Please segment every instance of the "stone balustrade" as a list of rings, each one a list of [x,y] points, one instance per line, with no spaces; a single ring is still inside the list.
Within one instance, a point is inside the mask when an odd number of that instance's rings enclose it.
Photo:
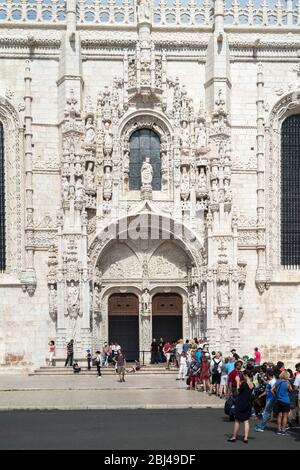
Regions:
[[[225,28],[256,27],[291,27],[300,25],[300,0],[224,0],[224,20]],[[152,0],[152,22],[155,27],[191,27],[212,26],[214,19],[214,0]],[[66,23],[67,0],[0,0],[0,24],[4,22],[13,23]],[[77,0],[77,25],[105,24],[124,25],[137,24],[137,15],[136,0]]]
[[[299,25],[300,19],[300,2],[293,0],[225,0],[225,24],[238,26],[243,25],[249,27],[257,27],[274,26],[278,27],[285,26]]]
[[[65,22],[66,18],[66,0],[0,0],[0,25],[2,22],[17,23],[31,22],[38,23],[58,23]]]

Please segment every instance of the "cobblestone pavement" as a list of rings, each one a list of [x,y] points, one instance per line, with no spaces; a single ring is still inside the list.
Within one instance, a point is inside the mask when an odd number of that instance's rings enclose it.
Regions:
[[[120,409],[125,408],[129,409],[144,408],[204,408],[208,407],[221,408],[225,405],[223,401],[215,397],[210,397],[206,394],[187,390],[185,383],[176,381],[174,377],[164,377],[127,375],[125,383],[118,383],[118,376],[108,376],[101,379],[94,377],[73,376],[67,377],[31,377],[17,375],[19,376],[0,376],[0,410],[19,409],[59,409],[63,410],[90,409]]]

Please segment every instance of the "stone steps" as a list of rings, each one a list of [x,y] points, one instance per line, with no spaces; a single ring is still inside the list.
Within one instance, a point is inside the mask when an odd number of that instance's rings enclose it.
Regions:
[[[30,374],[32,376],[67,376],[74,375],[72,367],[67,368],[56,366],[58,367],[48,367],[44,366]],[[146,375],[173,376],[178,374],[178,369],[174,368],[167,370],[163,367],[147,366],[143,366],[141,370],[136,373],[139,375]],[[82,376],[94,376],[97,372],[95,367],[89,372],[86,367],[82,367],[80,374]],[[111,367],[107,368],[102,367],[101,369],[102,375],[112,376],[116,375],[115,369]],[[127,364],[127,370],[131,370],[132,366],[129,364]]]

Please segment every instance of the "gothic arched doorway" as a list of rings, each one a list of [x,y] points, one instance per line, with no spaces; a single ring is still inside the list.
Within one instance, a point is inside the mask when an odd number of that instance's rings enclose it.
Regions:
[[[114,294],[109,298],[108,307],[108,316],[109,320],[108,324],[109,342],[117,342],[122,348],[125,353],[127,360],[133,361],[139,358],[139,299],[133,294]]]
[[[158,294],[153,297],[152,306],[152,322],[153,338],[158,339],[162,337],[165,341],[175,341],[181,339],[183,336],[183,303],[182,298],[179,294],[173,293],[165,293],[161,294]]]

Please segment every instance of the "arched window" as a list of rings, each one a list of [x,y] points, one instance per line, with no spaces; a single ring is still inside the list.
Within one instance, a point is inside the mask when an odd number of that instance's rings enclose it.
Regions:
[[[5,231],[6,233],[5,226],[5,172],[4,149],[4,135],[3,126],[0,121],[0,272],[4,272],[6,268],[6,246]]]
[[[160,138],[155,132],[149,129],[140,129],[133,133],[130,139],[130,157],[129,190],[140,190],[142,185],[141,180],[141,170],[143,163],[147,157],[150,157],[150,162],[153,168],[153,179],[152,188],[155,192],[161,190],[161,170],[160,147]]]
[[[282,125],[281,146],[281,263],[283,266],[300,265],[300,115],[294,115],[287,118]]]

